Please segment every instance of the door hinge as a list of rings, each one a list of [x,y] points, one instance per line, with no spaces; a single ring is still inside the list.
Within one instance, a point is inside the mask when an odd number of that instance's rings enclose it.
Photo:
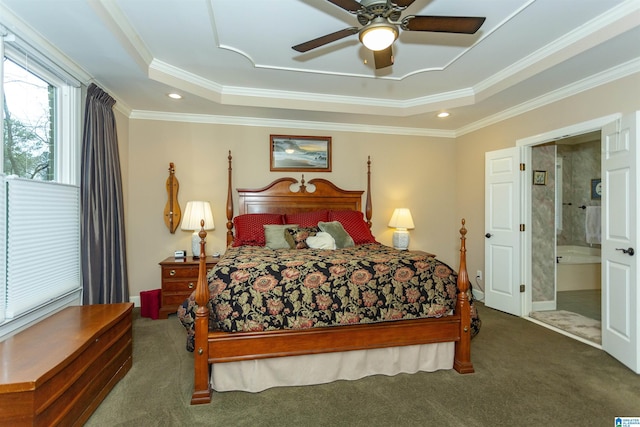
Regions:
[[[525,286],[526,285],[522,284],[520,286],[520,293],[524,293],[525,291]]]
[[[520,224],[520,231],[523,232],[525,231],[525,224]]]
[[[525,171],[525,165],[524,163],[520,163],[520,171]]]

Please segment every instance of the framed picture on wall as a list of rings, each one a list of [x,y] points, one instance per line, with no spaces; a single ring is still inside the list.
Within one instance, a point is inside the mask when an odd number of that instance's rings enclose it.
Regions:
[[[591,182],[591,199],[594,200],[601,200],[602,190],[602,188],[601,179],[592,179]]]
[[[547,176],[547,172],[545,171],[539,170],[535,170],[533,173],[533,184],[536,185],[546,185]]]
[[[270,171],[308,171],[331,172],[331,146],[332,138],[320,136],[302,136],[270,135]]]

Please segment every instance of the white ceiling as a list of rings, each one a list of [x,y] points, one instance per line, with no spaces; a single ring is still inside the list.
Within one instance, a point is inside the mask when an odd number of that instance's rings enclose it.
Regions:
[[[0,19],[9,33],[52,45],[86,77],[110,93],[131,117],[169,117],[239,123],[249,117],[254,124],[287,124],[289,120],[338,129],[360,129],[454,136],[600,84],[640,71],[640,0],[416,0],[402,15],[484,16],[487,20],[475,35],[403,31],[394,45],[395,64],[390,67],[375,71],[371,53],[359,43],[357,34],[302,54],[295,51],[290,46],[351,26],[360,27],[355,16],[329,2],[320,0],[0,0]],[[169,99],[165,94],[176,90],[185,96],[180,102]],[[448,110],[453,115],[445,120],[434,117],[440,110]]]

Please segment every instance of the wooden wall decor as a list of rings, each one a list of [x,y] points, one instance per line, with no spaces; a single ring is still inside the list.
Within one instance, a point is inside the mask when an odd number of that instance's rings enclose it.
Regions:
[[[169,229],[170,233],[174,233],[181,221],[181,210],[179,205],[177,196],[179,188],[179,184],[177,179],[175,176],[175,169],[174,164],[172,161],[169,166],[169,176],[166,182],[166,187],[168,195],[168,200],[164,210],[164,220],[166,225]]]

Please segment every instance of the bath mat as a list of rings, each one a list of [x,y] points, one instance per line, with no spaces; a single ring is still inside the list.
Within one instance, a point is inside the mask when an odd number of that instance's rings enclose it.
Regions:
[[[560,310],[558,311],[545,311],[533,312],[529,315],[531,317],[572,334],[583,338],[595,343],[601,344],[601,322],[569,311]]]

